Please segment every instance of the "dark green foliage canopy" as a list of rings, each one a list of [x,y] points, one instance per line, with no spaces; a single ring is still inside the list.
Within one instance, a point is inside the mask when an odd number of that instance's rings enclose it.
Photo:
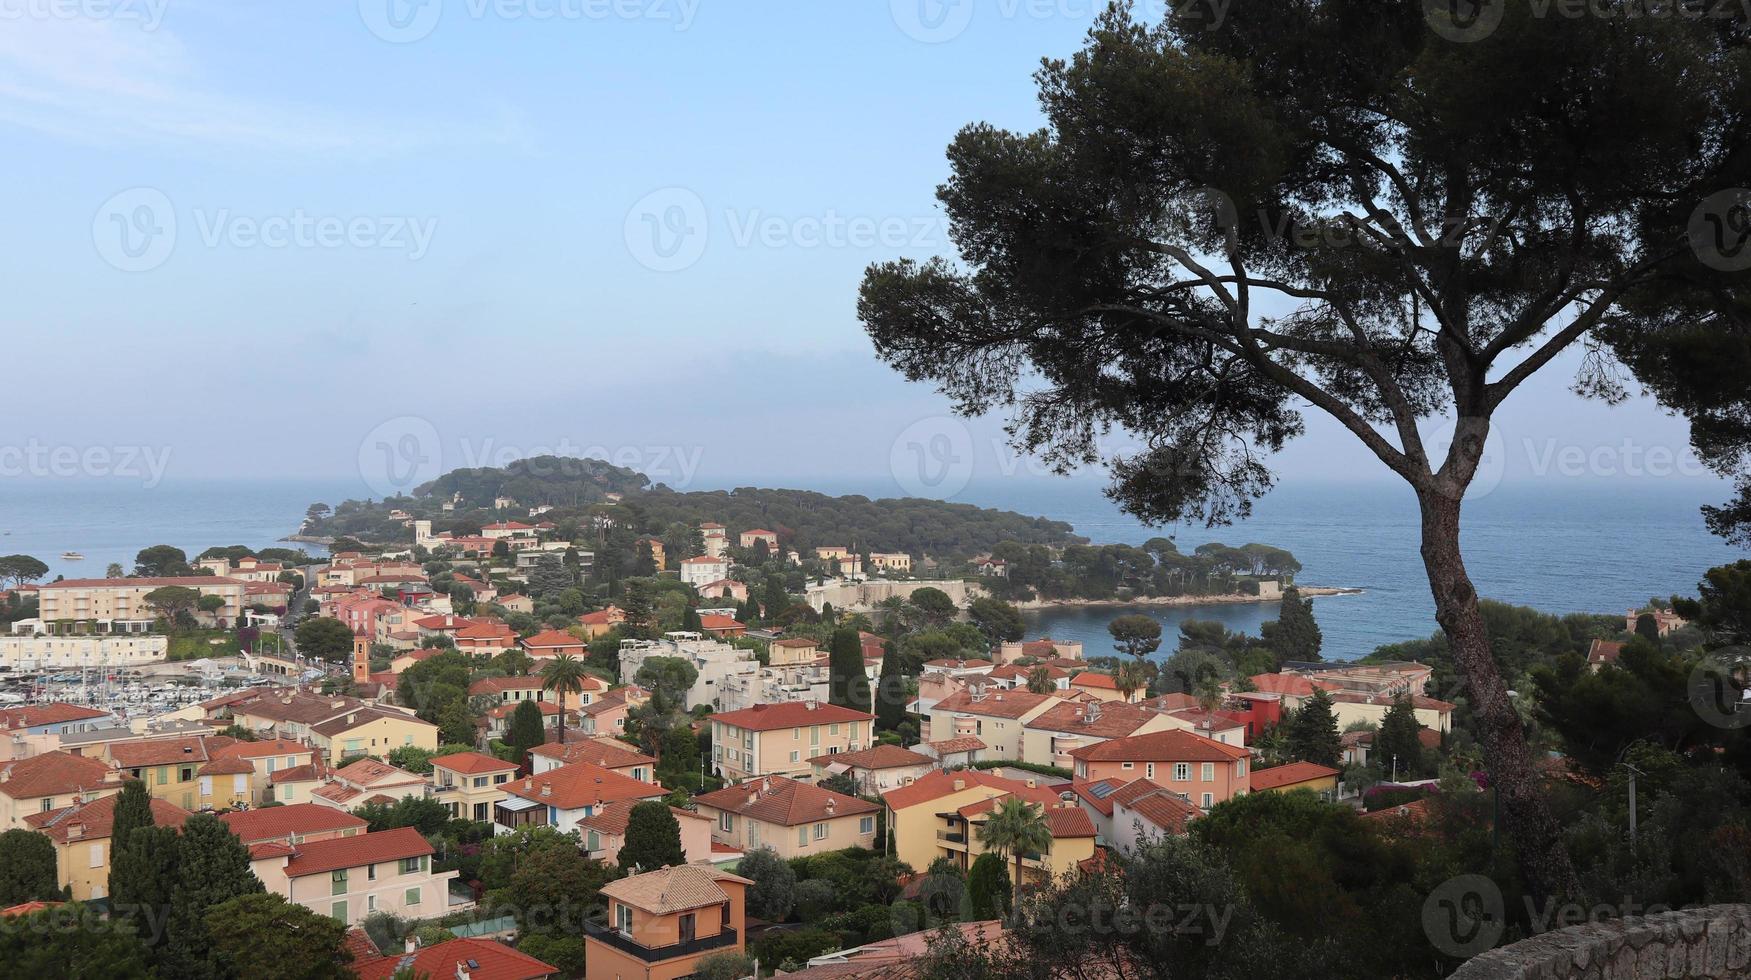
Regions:
[[[1288,661],[1300,661],[1307,662],[1320,660],[1322,636],[1314,616],[1312,599],[1302,597],[1298,589],[1291,587],[1284,591],[1278,621],[1262,625],[1261,633],[1266,644],[1277,658],[1279,664]]]
[[[1288,748],[1292,758],[1334,768],[1340,763],[1341,743],[1332,702],[1324,690],[1316,688],[1295,712],[1288,724]]]
[[[5,906],[40,900],[56,900],[60,898],[55,847],[48,836],[31,830],[16,828],[0,833],[0,902]]]
[[[863,662],[861,640],[857,629],[841,628],[832,633],[829,648],[829,703],[862,711],[870,711],[872,694]]]
[[[355,975],[345,966],[353,959],[343,943],[348,924],[287,901],[279,895],[251,894],[234,898],[206,910],[205,923],[216,954],[235,976],[271,980],[344,980]]]
[[[619,854],[619,864],[622,872],[633,873],[634,868],[647,871],[686,863],[686,856],[681,842],[679,821],[665,802],[647,800],[636,804],[631,811],[623,844]]]

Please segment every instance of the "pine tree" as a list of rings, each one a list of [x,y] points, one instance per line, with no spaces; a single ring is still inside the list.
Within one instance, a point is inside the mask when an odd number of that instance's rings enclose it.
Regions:
[[[177,849],[176,869],[168,933],[159,973],[170,980],[219,980],[226,975],[225,966],[212,948],[204,917],[207,910],[234,897],[264,892],[263,883],[252,873],[248,849],[215,815],[197,813],[185,822]]]
[[[116,799],[112,816],[111,835],[111,872],[108,887],[108,894],[113,897],[116,893],[115,869],[123,863],[122,852],[130,845],[133,830],[151,826],[155,823],[150,806],[150,796],[142,780],[127,780]]]
[[[1297,588],[1292,586],[1284,592],[1278,621],[1264,624],[1261,630],[1263,637],[1275,656],[1279,666],[1286,661],[1321,661],[1322,634],[1313,615],[1312,600],[1302,598]]]
[[[1288,739],[1290,754],[1296,759],[1326,766],[1337,767],[1341,754],[1341,742],[1331,700],[1323,689],[1315,689],[1313,693],[1295,713]]]
[[[871,706],[869,689],[862,656],[861,640],[856,629],[842,628],[832,633],[829,655],[829,703],[867,712]]]
[[[31,830],[16,828],[0,833],[0,902],[8,906],[36,900],[56,900],[62,897],[58,882],[56,849],[49,837]]]
[[[681,841],[678,821],[665,802],[644,800],[633,807],[629,816],[624,842],[619,853],[619,863],[622,871],[629,871],[635,866],[645,871],[686,864],[686,857]]]
[[[769,575],[766,580],[762,601],[764,608],[764,617],[768,620],[776,619],[790,606],[790,599],[782,577],[775,575]]]
[[[883,645],[883,656],[876,696],[877,728],[882,731],[895,731],[906,720],[905,709],[907,694],[899,656],[894,643],[888,642]]]

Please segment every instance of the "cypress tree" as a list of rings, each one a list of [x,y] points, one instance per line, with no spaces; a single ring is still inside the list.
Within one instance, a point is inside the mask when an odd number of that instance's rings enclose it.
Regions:
[[[185,822],[177,849],[176,867],[168,934],[159,973],[172,980],[220,980],[225,974],[225,966],[213,950],[204,919],[207,910],[234,897],[264,892],[264,887],[251,870],[248,848],[214,815],[197,813]]]
[[[1316,689],[1295,714],[1288,741],[1290,754],[1297,759],[1331,767],[1338,766],[1341,753],[1341,743],[1331,700],[1323,689]]]
[[[520,766],[529,767],[528,752],[546,742],[546,734],[542,715],[534,700],[523,700],[514,710],[507,739],[512,755],[511,760]]]
[[[135,934],[149,946],[160,946],[165,938],[163,926],[172,907],[179,852],[179,835],[176,829],[168,827],[144,826],[131,829],[125,839],[111,834],[112,853],[109,880],[109,902],[112,917],[133,919],[136,924]]]
[[[1387,711],[1375,739],[1377,758],[1383,771],[1392,774],[1396,755],[1396,771],[1401,776],[1417,777],[1422,771],[1422,747],[1419,736],[1421,726],[1415,716],[1414,709],[1407,697],[1400,696]]]
[[[660,801],[648,800],[636,804],[630,812],[624,843],[619,854],[620,869],[627,872],[635,866],[645,871],[655,870],[667,866],[678,866],[687,862],[681,841],[679,823],[667,804]]]
[[[905,720],[905,705],[907,698],[904,679],[895,644],[891,641],[885,643],[876,699],[877,728],[883,731],[896,731]]]
[[[1279,666],[1286,661],[1321,661],[1322,634],[1313,615],[1312,600],[1302,598],[1297,588],[1292,586],[1284,592],[1278,621],[1264,625],[1261,631],[1266,642],[1276,657]]]
[[[862,711],[870,710],[870,695],[862,655],[861,641],[856,629],[842,628],[832,633],[829,656],[829,703]]]

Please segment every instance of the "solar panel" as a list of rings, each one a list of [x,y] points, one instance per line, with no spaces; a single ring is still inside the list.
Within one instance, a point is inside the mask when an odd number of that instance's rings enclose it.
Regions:
[[[1105,782],[1092,785],[1089,790],[1096,799],[1104,799],[1115,791],[1119,787]]]

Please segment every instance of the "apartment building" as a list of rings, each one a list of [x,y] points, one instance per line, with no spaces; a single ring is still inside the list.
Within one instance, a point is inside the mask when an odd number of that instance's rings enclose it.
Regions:
[[[1073,800],[1062,799],[1058,793],[1040,786],[1035,780],[1015,780],[976,770],[931,773],[910,785],[882,794],[895,840],[895,856],[915,867],[927,867],[938,858],[948,858],[965,871],[986,849],[978,831],[1001,802],[1015,797],[1041,809],[1054,841],[1043,853],[1023,855],[1023,875],[1030,883],[1060,877],[1094,855],[1097,832],[1092,819]]]
[[[430,795],[448,808],[452,817],[487,822],[491,820],[494,805],[507,797],[505,787],[516,775],[519,766],[478,752],[465,752],[431,759]]]
[[[578,829],[581,822],[609,803],[665,798],[670,791],[657,784],[645,782],[587,763],[574,763],[504,784],[506,797],[494,805],[493,816],[496,833],[507,833],[525,826],[551,826],[563,833]]]
[[[869,713],[811,700],[760,705],[711,716],[714,770],[724,778],[733,782],[764,775],[809,776],[813,768],[809,760],[822,755],[859,751],[873,739],[874,715]]]
[[[1245,748],[1220,742],[1183,730],[1171,730],[1100,742],[1070,752],[1076,781],[1096,781],[1111,778],[1128,780],[1140,777],[1157,782],[1205,809],[1250,791],[1249,753]]]
[[[530,753],[531,774],[538,775],[574,763],[588,763],[639,781],[655,783],[654,767],[657,760],[636,750],[628,744],[617,739],[604,737],[587,737],[582,739],[563,743],[552,742],[533,748]]]
[[[986,758],[1024,759],[1026,724],[1064,700],[1052,695],[1036,694],[1022,690],[990,690],[982,688],[970,688],[941,698],[930,708],[930,740],[943,740],[971,736],[981,739],[987,746]]]
[[[269,892],[352,926],[375,912],[388,912],[411,919],[435,918],[468,906],[468,902],[451,903],[448,884],[459,875],[456,871],[433,873],[431,860],[436,851],[415,828],[410,827],[312,842],[260,845],[252,849],[251,867]]]
[[[25,827],[25,817],[89,802],[119,793],[123,778],[105,762],[58,751],[52,752],[0,764],[0,830]]]
[[[1071,753],[1077,749],[1104,741],[1181,727],[1175,720],[1162,713],[1124,702],[1081,701],[1061,700],[1023,724],[1023,751],[1017,758],[1029,763],[1069,769],[1072,765]]]
[[[162,635],[125,633],[117,635],[102,634],[74,635],[22,635],[0,636],[0,667],[19,672],[51,672],[126,668],[163,661],[168,649],[168,637]]]
[[[631,685],[644,661],[652,656],[673,657],[688,660],[697,670],[697,680],[684,696],[686,709],[701,705],[720,707],[719,690],[729,677],[751,678],[759,674],[760,665],[754,651],[737,648],[699,633],[678,631],[669,633],[659,640],[623,640],[619,652],[620,682]]]
[[[712,821],[712,840],[746,852],[765,847],[788,859],[852,847],[876,847],[876,816],[881,808],[867,801],[780,776],[769,776],[694,797],[699,813]]]
[[[809,760],[815,781],[835,775],[849,776],[864,795],[876,795],[910,783],[936,769],[939,765],[935,758],[896,745],[880,744],[858,751],[818,756]]]
[[[203,596],[218,596],[225,604],[209,615],[222,627],[237,622],[246,607],[247,582],[213,576],[184,576],[178,577],[64,580],[39,586],[39,617],[44,632],[49,634],[104,633],[150,633],[158,614],[146,600],[146,596],[157,589],[174,586],[191,589]]]

